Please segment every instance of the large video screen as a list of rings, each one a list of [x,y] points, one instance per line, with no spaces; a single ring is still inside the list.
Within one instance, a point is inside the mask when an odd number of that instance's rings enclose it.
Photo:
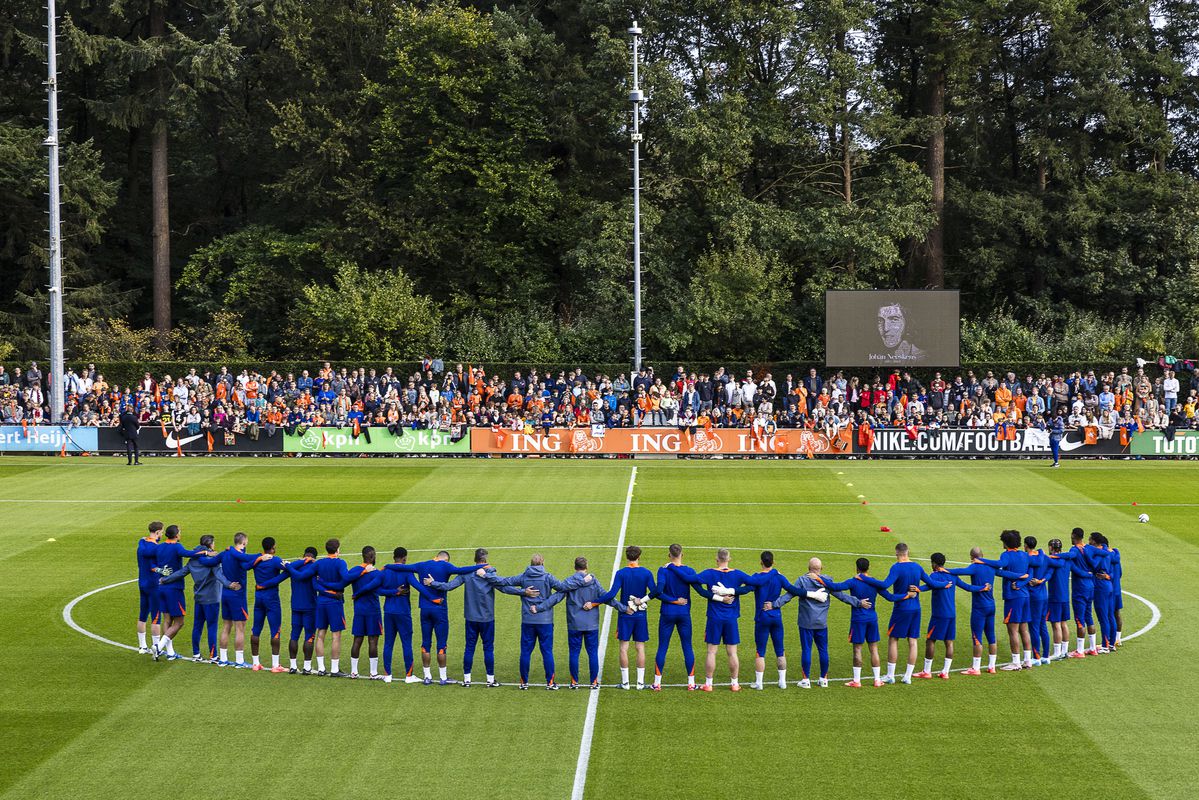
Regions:
[[[958,291],[855,291],[831,290],[826,292],[826,365],[844,367],[872,366],[887,367],[946,367],[959,365],[959,306],[960,300]]]

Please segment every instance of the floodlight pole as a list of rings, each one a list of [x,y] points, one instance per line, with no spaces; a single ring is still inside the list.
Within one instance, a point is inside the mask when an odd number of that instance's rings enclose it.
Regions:
[[[48,148],[49,212],[49,257],[50,363],[49,378],[51,403],[50,422],[61,422],[64,410],[63,299],[61,252],[59,162],[58,125],[57,116],[56,15],[55,0],[47,0],[47,55],[48,135],[43,144]]]
[[[640,220],[640,187],[639,150],[642,137],[639,128],[639,119],[644,96],[639,87],[639,39],[642,32],[635,19],[628,31],[632,38],[632,86],[629,96],[632,106],[632,126],[631,130],[633,185],[633,262],[634,284],[634,373],[639,373],[642,365],[641,283]]]

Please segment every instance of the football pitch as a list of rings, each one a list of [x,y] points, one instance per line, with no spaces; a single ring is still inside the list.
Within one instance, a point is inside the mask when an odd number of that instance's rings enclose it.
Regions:
[[[0,628],[4,666],[0,697],[0,798],[499,796],[523,798],[910,797],[1175,798],[1195,795],[1199,560],[1199,463],[1070,462],[1053,471],[1044,462],[938,461],[697,462],[683,461],[152,459],[140,469],[126,468],[122,459],[0,458]],[[793,608],[784,608],[791,687],[779,690],[768,654],[765,690],[690,692],[671,686],[659,693],[618,690],[614,621],[607,640],[601,691],[545,691],[536,653],[529,689],[389,684],[226,669],[183,661],[160,663],[136,654],[136,542],[153,518],[181,526],[186,546],[211,532],[222,550],[238,530],[250,534],[249,553],[269,534],[287,559],[336,535],[350,565],[365,544],[378,548],[381,564],[402,544],[417,561],[445,548],[457,564],[470,563],[474,547],[487,547],[500,574],[516,574],[539,551],[552,573],[564,579],[581,553],[605,584],[622,561],[620,541],[644,547],[643,564],[656,571],[672,542],[683,543],[686,564],[711,567],[716,547],[730,547],[733,567],[757,572],[759,552],[773,549],[778,569],[794,580],[814,554],[838,581],[851,576],[856,556],[870,556],[873,574],[885,574],[898,540],[925,564],[934,550],[963,563],[974,544],[997,558],[1000,529],[1067,541],[1072,526],[1104,532],[1123,555],[1125,644],[1117,653],[1012,673],[849,690],[848,607],[834,601],[830,613],[831,687],[798,689],[800,647]],[[497,679],[515,685],[520,614],[517,597],[496,596]],[[462,595],[450,594],[449,675],[461,679]],[[969,597],[959,591],[956,668],[970,666]],[[747,685],[753,677],[752,602],[742,602],[741,679]],[[565,612],[556,610],[557,679],[568,683]],[[677,643],[665,669],[664,684],[686,683]],[[692,611],[702,681],[703,600]],[[652,675],[658,604],[651,601],[648,675]],[[190,618],[175,642],[179,653],[190,654]],[[1007,661],[1006,635],[999,633],[999,662]],[[722,652],[715,679],[729,681]]]

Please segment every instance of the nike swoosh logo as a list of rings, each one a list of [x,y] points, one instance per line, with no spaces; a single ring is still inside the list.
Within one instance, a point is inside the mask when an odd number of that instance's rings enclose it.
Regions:
[[[1060,450],[1063,452],[1068,452],[1083,447],[1086,443],[1083,441],[1070,441],[1064,438],[1060,441]]]
[[[168,433],[165,443],[168,448],[174,448],[179,447],[200,438],[204,434],[200,434],[180,439],[175,439],[173,433]]]

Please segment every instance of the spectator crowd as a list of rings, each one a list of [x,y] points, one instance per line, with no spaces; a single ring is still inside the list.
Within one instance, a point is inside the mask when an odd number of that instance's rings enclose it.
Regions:
[[[66,421],[79,426],[114,426],[121,412],[130,407],[143,425],[161,425],[191,433],[227,431],[269,435],[314,426],[349,427],[368,436],[371,427],[386,427],[394,433],[417,429],[458,430],[473,425],[520,431],[557,427],[749,427],[765,419],[778,428],[811,428],[835,434],[849,424],[919,428],[960,427],[1045,427],[1059,414],[1070,428],[1094,427],[1106,439],[1119,428],[1180,429],[1199,427],[1199,367],[1181,373],[1168,369],[1153,379],[1140,367],[1101,374],[1081,369],[1066,375],[976,374],[969,370],[948,379],[939,371],[925,384],[907,372],[848,377],[843,370],[781,376],[748,370],[738,377],[720,367],[712,373],[687,371],[682,365],[663,377],[650,366],[631,376],[586,375],[585,370],[499,375],[479,366],[458,364],[448,369],[428,358],[413,374],[323,365],[315,374],[221,370],[175,376],[146,374],[133,385],[110,384],[92,365],[68,371],[64,379]],[[47,379],[36,363],[9,374],[0,366],[0,424],[41,424],[50,420]]]

